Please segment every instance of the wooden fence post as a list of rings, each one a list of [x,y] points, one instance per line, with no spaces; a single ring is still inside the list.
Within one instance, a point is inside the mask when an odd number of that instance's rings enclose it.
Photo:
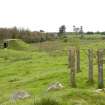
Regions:
[[[77,48],[76,51],[76,65],[77,73],[80,72],[81,72],[80,67],[80,49]]]
[[[89,63],[88,76],[88,81],[89,83],[93,83],[93,49],[88,49],[88,55]]]
[[[70,56],[69,54],[70,61],[68,62],[72,63],[69,65],[71,65],[70,74],[70,84],[72,87],[76,87],[75,74],[76,71],[74,70],[76,69],[75,66],[75,49],[73,48],[69,50],[69,52]]]
[[[101,49],[97,51],[98,61],[98,88],[101,89],[104,87],[103,78],[103,50]]]
[[[68,68],[72,67],[71,66],[71,48],[68,53]]]

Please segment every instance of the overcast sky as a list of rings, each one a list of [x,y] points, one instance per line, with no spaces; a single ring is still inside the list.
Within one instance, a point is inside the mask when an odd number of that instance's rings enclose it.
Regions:
[[[0,0],[0,27],[12,27],[14,26],[28,28],[32,30],[38,30],[42,29],[46,31],[58,31],[59,26],[65,24],[67,28],[67,31],[72,31],[72,26],[74,25],[78,26],[78,27],[82,25],[84,27],[84,31],[105,31],[105,0]]]

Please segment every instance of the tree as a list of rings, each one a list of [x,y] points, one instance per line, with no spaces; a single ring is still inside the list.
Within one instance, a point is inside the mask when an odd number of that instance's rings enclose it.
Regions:
[[[46,32],[44,30],[40,30],[40,32]]]
[[[81,35],[81,38],[83,38],[83,26],[80,26],[79,34]]]
[[[59,28],[59,33],[61,33],[61,34],[66,32],[66,27],[67,26],[63,25]]]
[[[83,26],[80,26],[80,28],[79,33],[82,34],[83,34]]]

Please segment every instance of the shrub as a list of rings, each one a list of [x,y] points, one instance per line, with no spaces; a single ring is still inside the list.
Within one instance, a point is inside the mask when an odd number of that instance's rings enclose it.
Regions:
[[[101,35],[105,35],[105,32],[101,32]]]
[[[63,41],[64,42],[66,42],[64,43],[68,42],[68,38],[64,38]]]
[[[85,34],[90,34],[88,35],[93,34],[94,34],[94,32],[88,32]]]

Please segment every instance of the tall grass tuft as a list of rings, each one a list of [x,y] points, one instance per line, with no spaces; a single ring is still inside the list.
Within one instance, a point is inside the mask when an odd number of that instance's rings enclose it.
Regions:
[[[53,99],[47,98],[42,98],[41,100],[37,102],[38,101],[34,102],[34,105],[61,105],[59,102]]]

